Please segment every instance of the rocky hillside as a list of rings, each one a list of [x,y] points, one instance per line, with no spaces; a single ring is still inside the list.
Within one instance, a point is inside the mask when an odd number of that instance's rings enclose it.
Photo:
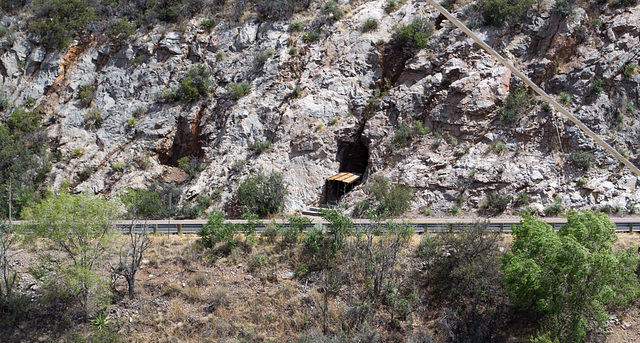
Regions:
[[[134,20],[126,12],[134,1],[98,1],[93,18],[67,44],[54,45],[38,26],[46,11],[27,1],[23,7],[8,5],[0,23],[0,77],[5,121],[17,108],[39,108],[53,158],[51,170],[40,187],[113,194],[127,188],[145,188],[152,184],[174,184],[179,189],[179,202],[191,201],[199,194],[221,196],[212,206],[224,208],[233,202],[234,189],[245,176],[259,172],[281,171],[290,188],[285,207],[289,213],[323,201],[325,179],[339,171],[363,173],[365,185],[375,175],[383,175],[416,189],[412,210],[444,214],[448,212],[495,213],[529,205],[541,212],[552,203],[568,208],[605,208],[632,213],[639,200],[636,177],[574,126],[518,85],[519,81],[424,1],[390,1],[286,2],[292,9],[277,2],[217,1],[170,20],[162,20],[168,12],[154,11],[160,20]],[[482,2],[454,1],[445,4],[483,39],[574,112],[587,125],[634,161],[640,152],[638,147],[640,78],[638,74],[640,8],[624,1],[590,3],[542,1],[531,7],[518,22],[508,22],[498,28],[484,24]],[[370,196],[360,187],[343,199],[352,204]],[[506,205],[486,200],[507,194]],[[424,136],[416,123],[431,129]]]

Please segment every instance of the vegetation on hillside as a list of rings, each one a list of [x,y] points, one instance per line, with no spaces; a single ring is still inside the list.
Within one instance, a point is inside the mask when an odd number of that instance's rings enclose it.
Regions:
[[[358,226],[337,208],[323,213],[327,226],[317,225],[302,234],[299,230],[311,224],[299,217],[291,218],[291,230],[272,223],[258,236],[255,232],[255,215],[245,227],[226,223],[222,212],[213,212],[199,239],[117,234],[111,225],[119,212],[116,203],[92,196],[62,193],[51,196],[30,211],[30,218],[38,222],[27,242],[16,242],[22,233],[0,229],[0,271],[8,270],[0,276],[0,332],[6,337],[24,338],[26,333],[60,341],[103,341],[148,340],[158,337],[158,328],[164,328],[163,334],[181,341],[225,340],[276,341],[391,341],[409,339],[428,342],[523,341],[530,337],[538,341],[582,341],[588,332],[597,332],[602,319],[609,319],[608,305],[624,306],[639,295],[636,247],[614,252],[615,228],[604,214],[570,211],[567,224],[557,232],[540,220],[525,213],[506,254],[502,252],[507,243],[499,233],[488,231],[486,223],[478,222],[470,226],[416,237],[410,225],[392,222],[370,210],[368,214],[374,225]],[[22,283],[26,267],[15,273],[17,250],[42,256],[28,270],[38,278],[36,290],[28,290]],[[135,299],[133,289],[136,272],[139,280]],[[25,301],[27,293],[35,296],[36,302]],[[111,244],[115,239],[122,248]],[[125,293],[133,300],[123,300]]]

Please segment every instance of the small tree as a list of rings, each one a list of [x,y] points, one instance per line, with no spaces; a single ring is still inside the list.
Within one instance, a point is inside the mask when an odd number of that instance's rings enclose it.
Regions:
[[[409,209],[414,193],[412,189],[404,185],[396,183],[392,183],[388,178],[381,176],[376,176],[373,181],[365,188],[369,193],[374,196],[377,202],[377,210],[379,215],[386,212],[390,215],[395,216],[400,215]]]
[[[139,269],[144,254],[151,244],[151,242],[147,235],[147,226],[145,222],[143,232],[135,232],[135,221],[132,221],[129,231],[128,237],[129,243],[126,249],[126,254],[123,246],[120,250],[119,259],[119,263],[113,272],[124,277],[127,283],[128,289],[128,295],[130,299],[133,299],[135,294],[135,275]]]
[[[12,266],[12,258],[15,252],[13,250],[16,240],[16,234],[13,230],[13,226],[2,223],[0,226],[0,271],[1,275],[0,294],[0,303],[5,302],[5,303],[12,297],[12,293],[17,276],[16,272]]]
[[[61,255],[42,255],[45,270],[57,272],[45,274],[52,282],[56,276],[60,276],[62,280],[57,280],[62,284],[64,293],[78,300],[85,315],[89,315],[89,302],[96,299],[98,304],[108,298],[104,280],[96,272],[98,265],[110,249],[112,241],[116,232],[115,223],[120,217],[120,207],[117,201],[89,195],[71,195],[67,193],[61,193],[57,195],[52,195],[28,212],[27,218],[34,223],[33,233],[51,243],[53,248],[59,251]]]
[[[636,298],[640,292],[640,288],[635,272],[639,260],[634,247],[614,253],[613,244],[617,239],[614,225],[605,214],[588,211],[578,212],[572,210],[567,213],[567,223],[557,232],[548,224],[529,214],[524,214],[520,226],[512,228],[514,239],[511,245],[511,251],[506,254],[503,260],[504,281],[512,303],[521,309],[533,309],[546,314],[546,330],[562,341],[580,342],[585,339],[587,326],[594,323],[601,324],[609,318],[605,308],[610,305],[623,305]]]
[[[278,213],[284,207],[284,199],[288,192],[287,187],[283,180],[282,173],[273,172],[268,175],[260,172],[257,174],[249,176],[242,181],[236,192],[237,199],[241,206],[247,211],[257,214],[261,217],[265,217],[272,214]]]

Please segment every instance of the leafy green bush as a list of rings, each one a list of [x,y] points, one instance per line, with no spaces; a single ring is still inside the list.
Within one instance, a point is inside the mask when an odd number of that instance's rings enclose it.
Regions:
[[[126,19],[122,18],[114,25],[113,30],[113,35],[120,40],[128,40],[133,37],[136,33],[136,25],[130,22]]]
[[[71,158],[78,158],[84,155],[85,151],[84,148],[80,147],[77,147],[73,149],[71,153]]]
[[[404,185],[393,183],[387,178],[382,176],[377,176],[369,183],[365,189],[369,193],[373,196],[377,204],[376,209],[379,214],[387,213],[393,216],[401,215],[409,209],[414,196],[414,190]]]
[[[84,85],[79,87],[79,97],[82,107],[86,108],[90,106],[95,98],[96,93],[96,89],[93,86],[89,85]]]
[[[290,25],[290,31],[293,32],[299,32],[303,30],[304,26],[302,22],[295,20],[297,21],[293,21]]]
[[[569,93],[565,92],[560,92],[558,102],[561,104],[566,106],[571,104],[573,101],[572,97]]]
[[[201,64],[196,64],[188,69],[187,74],[180,82],[180,86],[165,93],[163,98],[168,101],[177,101],[181,100],[190,101],[196,101],[206,97],[208,95],[211,88],[211,80],[210,82],[211,73],[205,65]]]
[[[544,214],[547,216],[555,216],[563,212],[564,210],[561,199],[558,197],[556,197],[551,205],[546,206],[544,209]]]
[[[484,13],[484,18],[485,24],[500,27],[507,23],[517,23],[531,7],[535,4],[535,0],[480,0],[478,3]]]
[[[530,197],[528,193],[526,191],[522,191],[516,194],[516,205],[519,207],[521,207],[529,205],[530,201]]]
[[[420,138],[429,133],[430,129],[429,127],[424,127],[421,121],[414,121],[412,127],[409,126],[403,122],[399,123],[392,140],[393,145],[399,147],[405,147],[416,137]]]
[[[249,150],[254,152],[259,155],[260,154],[271,149],[272,147],[272,143],[268,140],[261,142],[255,142],[250,145],[249,146]]]
[[[198,234],[201,238],[204,245],[211,248],[221,241],[227,243],[232,249],[236,244],[234,237],[234,226],[224,221],[224,213],[217,211],[213,211],[209,216],[207,223],[198,231]]]
[[[590,89],[592,92],[597,94],[602,92],[604,90],[603,85],[604,87],[604,82],[601,78],[595,77],[590,81]]]
[[[575,0],[556,0],[553,6],[553,7],[552,11],[556,13],[565,18],[569,16],[573,12],[576,7]]]
[[[340,6],[335,2],[331,0],[329,0],[323,4],[322,9],[323,13],[330,15],[331,15],[331,19],[335,21],[341,19],[344,14],[344,12]]]
[[[159,219],[163,217],[167,211],[165,206],[162,201],[161,196],[155,189],[151,188],[149,189],[128,189],[121,197],[122,202],[126,205],[128,213],[132,218],[149,219]]]
[[[186,173],[191,177],[195,176],[199,173],[206,168],[206,164],[200,162],[197,158],[186,156],[184,156],[177,161],[178,167]]]
[[[501,154],[507,151],[507,148],[505,143],[501,141],[495,141],[491,143],[488,150],[490,152],[494,152],[500,154]]]
[[[377,20],[374,18],[367,18],[364,23],[363,26],[363,31],[367,32],[370,31],[374,30],[377,28],[378,24]]]
[[[251,85],[246,81],[244,81],[240,83],[232,83],[227,86],[230,92],[230,97],[235,100],[239,99],[249,94],[251,90]]]
[[[630,77],[635,76],[637,73],[638,75],[638,66],[637,64],[632,62],[628,62],[623,66],[623,70],[622,71],[625,76]]]
[[[529,107],[531,103],[532,98],[527,92],[526,86],[521,82],[514,90],[510,92],[505,101],[505,105],[499,112],[499,116],[502,121],[509,124],[515,122],[519,119],[525,114]]]
[[[81,31],[96,17],[94,7],[90,6],[89,0],[41,0],[36,2],[34,10],[36,19],[31,25],[32,29],[44,39],[45,43],[49,48],[64,49],[68,47],[76,34]]]
[[[496,211],[494,212],[500,213],[504,211],[512,200],[512,196],[508,194],[499,194],[496,192],[492,192],[487,195],[487,207],[491,210]]]
[[[217,24],[217,19],[215,18],[209,18],[205,19],[202,19],[200,22],[200,27],[208,31],[211,31],[213,27]]]
[[[258,174],[247,176],[241,183],[235,193],[237,199],[239,203],[246,211],[257,214],[261,217],[265,217],[269,215],[277,213],[283,209],[285,197],[288,193],[287,187],[283,180],[282,173],[273,172],[268,175],[260,172]]]
[[[420,17],[415,19],[411,24],[395,28],[391,39],[391,43],[396,49],[413,48],[423,49],[427,46],[428,40],[435,31],[433,25],[424,18]]]
[[[319,33],[317,32],[308,32],[303,35],[302,39],[304,43],[310,43],[317,42],[321,37]]]
[[[636,272],[639,258],[634,245],[628,250],[613,251],[613,245],[617,238],[614,225],[604,214],[587,211],[579,212],[571,210],[567,215],[567,223],[557,233],[549,224],[528,214],[523,215],[522,225],[513,228],[513,240],[510,251],[504,257],[502,267],[504,274],[503,281],[509,294],[510,301],[519,309],[528,309],[532,308],[545,315],[543,319],[544,327],[556,338],[563,342],[582,342],[586,334],[585,328],[594,324],[602,325],[610,318],[607,309],[610,305],[622,306],[635,299],[640,292]]]
[[[0,218],[5,218],[9,212],[9,192],[12,192],[12,218],[17,218],[23,207],[39,200],[39,195],[36,191],[37,187],[43,182],[50,168],[46,135],[40,123],[41,117],[39,110],[29,112],[20,109],[13,112],[6,120],[4,124],[0,124],[0,199],[4,199],[0,204]]]
[[[584,187],[587,183],[587,179],[583,177],[579,177],[581,178],[578,178],[576,182],[579,187]]]
[[[590,169],[590,168],[594,161],[594,156],[591,152],[582,151],[580,152],[572,152],[568,157],[569,161],[578,169],[586,170]]]

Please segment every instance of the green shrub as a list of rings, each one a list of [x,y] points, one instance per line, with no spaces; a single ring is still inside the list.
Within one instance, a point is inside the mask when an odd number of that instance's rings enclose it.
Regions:
[[[35,106],[36,100],[30,97],[26,99],[24,105],[25,108],[31,108]]]
[[[308,32],[303,35],[302,39],[304,43],[310,43],[317,42],[321,37],[319,33],[315,32]]]
[[[246,81],[244,81],[240,83],[233,83],[228,85],[227,87],[229,90],[231,99],[237,100],[249,94],[251,89],[251,85]]]
[[[266,238],[270,243],[273,243],[282,230],[281,226],[274,220],[274,221],[268,223],[265,228],[261,233],[262,237]]]
[[[82,107],[86,108],[90,106],[95,98],[96,93],[96,89],[93,86],[89,85],[84,85],[79,87],[79,96],[80,102]]]
[[[77,147],[73,149],[71,153],[71,158],[78,158],[84,155],[85,151],[84,148],[80,147]]]
[[[272,147],[272,143],[268,140],[261,142],[255,142],[250,145],[249,146],[249,150],[254,152],[258,155],[262,153],[271,149]]]
[[[414,190],[404,185],[397,183],[392,183],[387,177],[377,176],[366,186],[366,191],[373,196],[377,204],[376,209],[378,214],[382,214],[386,213],[393,216],[401,215],[409,209],[414,196]]]
[[[136,118],[134,117],[132,117],[127,120],[127,125],[131,128],[135,127],[135,126],[137,122]]]
[[[118,162],[114,162],[111,166],[113,172],[118,173],[122,173],[124,170],[124,165],[122,162],[116,161]]]
[[[553,7],[552,11],[558,14],[564,18],[568,17],[573,12],[576,7],[575,0],[556,0],[553,6]]]
[[[217,53],[216,51],[215,57],[216,55],[216,60],[219,61],[223,60],[225,57],[225,56],[224,52],[220,51],[218,51]]]
[[[563,105],[566,106],[570,105],[573,101],[572,96],[568,93],[564,92],[560,92],[558,102]]]
[[[413,48],[423,49],[427,46],[428,40],[435,31],[433,25],[424,18],[420,17],[415,19],[411,24],[395,28],[392,36],[391,43],[396,49]]]
[[[529,195],[526,191],[522,191],[516,194],[516,205],[519,207],[523,207],[529,205],[530,201],[530,197]]]
[[[0,26],[0,37],[4,37],[5,36],[9,33],[9,29],[8,28],[4,26]]]
[[[209,18],[205,19],[202,19],[200,22],[200,27],[208,31],[211,31],[213,27],[217,24],[217,22],[216,18]]]
[[[507,148],[505,143],[501,141],[495,141],[490,144],[488,151],[490,152],[494,152],[500,154],[501,154],[507,151]]]
[[[563,212],[564,210],[561,199],[559,197],[555,197],[553,203],[549,205],[544,208],[544,212],[546,216],[555,216]]]
[[[344,12],[340,6],[335,2],[331,0],[326,2],[325,2],[322,7],[322,11],[326,14],[331,15],[331,19],[335,21],[341,19],[344,14]]]
[[[302,22],[298,21],[293,21],[290,25],[290,31],[293,32],[299,32],[303,30],[304,26]]]
[[[521,118],[527,111],[531,103],[532,97],[528,94],[526,86],[521,82],[514,90],[510,92],[505,101],[505,105],[499,112],[499,117],[501,121],[510,124],[515,122]]]
[[[638,75],[638,66],[637,64],[632,62],[627,62],[623,67],[623,74],[628,77],[631,77],[636,75],[637,73]]]
[[[586,170],[590,169],[590,168],[594,161],[594,155],[589,152],[584,151],[580,152],[575,152],[571,153],[568,157],[569,161],[578,169]]]
[[[291,47],[289,50],[289,55],[293,55],[291,56],[297,55],[298,51],[295,47]]]
[[[265,217],[269,215],[277,213],[283,209],[285,197],[288,193],[287,187],[283,180],[282,173],[273,172],[268,175],[261,172],[256,174],[248,176],[243,180],[236,191],[235,195],[239,204],[243,207],[245,211],[257,214],[261,217]]]
[[[185,77],[181,79],[179,87],[166,93],[164,97],[166,101],[177,101],[181,100],[188,101],[196,101],[206,97],[209,93],[211,87],[211,83],[210,79],[211,73],[205,65],[201,64],[197,64],[189,68]]]
[[[86,27],[89,22],[96,18],[94,7],[90,6],[89,2],[85,0],[44,0],[36,2],[34,11],[36,18],[31,25],[33,31],[43,37],[45,43],[49,48],[64,49],[70,45],[75,35]]]
[[[430,129],[429,127],[424,127],[421,121],[414,121],[412,127],[409,126],[403,122],[399,123],[392,140],[393,145],[400,147],[404,147],[408,145],[414,138],[420,138],[429,133]]]
[[[508,194],[499,194],[495,192],[491,192],[487,197],[487,208],[498,213],[500,213],[504,211],[512,200],[512,196]]]
[[[590,81],[590,89],[592,92],[597,94],[602,92],[604,90],[603,85],[604,87],[604,82],[601,78],[595,77]]]
[[[230,247],[234,247],[236,244],[234,237],[234,226],[224,221],[224,213],[217,211],[213,211],[209,216],[207,223],[198,231],[198,234],[201,238],[204,245],[208,247],[214,247],[217,243],[222,242],[228,243]]]
[[[291,92],[290,92],[285,95],[285,99],[294,99],[299,98],[301,97],[303,93],[303,89],[297,86],[291,89]]]
[[[101,114],[101,112],[97,109],[93,109],[88,111],[85,115],[84,120],[84,125],[87,130],[97,130],[101,128],[103,120]]]
[[[123,18],[116,23],[113,28],[113,35],[120,40],[128,40],[136,34],[136,25]]]
[[[363,26],[363,31],[367,32],[370,31],[377,29],[378,23],[376,19],[374,18],[367,18],[364,23]]]
[[[543,315],[541,319],[543,327],[551,333],[537,342],[552,342],[552,338],[557,338],[556,342],[582,342],[585,338],[587,329],[603,327],[610,318],[608,310],[612,306],[624,306],[635,299],[640,292],[636,271],[639,259],[635,245],[628,250],[622,249],[614,252],[613,245],[616,240],[615,225],[604,214],[588,211],[578,212],[571,210],[567,215],[567,222],[558,232],[550,225],[531,215],[524,215],[520,226],[513,228],[513,240],[511,247],[502,260],[503,282],[508,293],[510,302],[518,309],[534,310]]]
[[[535,4],[535,0],[481,0],[477,3],[482,9],[484,13],[484,18],[485,24],[500,27],[507,23],[515,23],[519,22],[526,12]]]
[[[460,213],[461,209],[461,207],[457,204],[452,204],[449,209],[449,213],[453,215],[458,215]]]
[[[0,199],[5,199],[0,202],[0,219],[9,215],[9,189],[12,193],[12,217],[17,218],[23,207],[38,201],[39,195],[36,191],[37,187],[43,182],[50,168],[46,135],[40,123],[41,117],[39,110],[29,111],[20,109],[13,111],[0,127]]]
[[[160,195],[152,186],[148,189],[128,189],[121,197],[122,202],[126,205],[127,211],[132,218],[149,219],[161,219],[167,211],[166,207],[163,203]]]
[[[195,176],[207,167],[205,163],[200,163],[198,159],[193,157],[185,156],[177,160],[178,167],[186,173],[191,177]]]
[[[587,179],[583,177],[579,177],[581,178],[578,178],[576,182],[579,187],[584,187],[587,183]]]

